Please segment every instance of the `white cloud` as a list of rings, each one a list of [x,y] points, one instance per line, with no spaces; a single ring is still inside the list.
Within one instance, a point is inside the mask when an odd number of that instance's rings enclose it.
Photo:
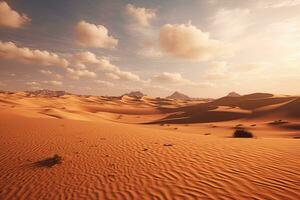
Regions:
[[[44,74],[44,75],[52,77],[58,79],[62,79],[63,78],[62,75],[59,74],[49,70],[40,70],[40,73]]]
[[[234,9],[226,9],[222,8],[217,11],[217,12],[213,19],[212,25],[219,38],[226,39],[230,39],[228,40],[235,39],[236,41],[236,37],[240,36],[243,34],[250,24],[249,21],[250,10],[248,9],[242,9],[238,8]]]
[[[256,63],[252,63],[240,64],[235,67],[235,69],[239,70],[237,71],[247,72],[256,70],[261,69],[269,65],[268,63],[260,62],[260,63],[258,62]]]
[[[123,71],[118,67],[112,64],[109,59],[105,58],[99,58],[94,54],[90,52],[83,52],[73,55],[72,58],[75,66],[80,66],[79,68],[77,67],[77,70],[73,70],[74,72],[70,71],[73,69],[69,68],[69,74],[80,74],[79,76],[75,76],[76,78],[74,79],[79,79],[81,74],[85,74],[86,77],[88,73],[90,77],[92,77],[90,73],[87,72],[86,65],[91,65],[89,66],[104,71],[106,74],[107,78],[114,80],[131,81],[138,81],[140,80],[139,76],[131,72],[125,71]]]
[[[25,15],[26,14],[21,14],[12,9],[5,1],[1,1],[0,4],[0,26],[12,28],[19,28],[23,26],[30,21],[30,18]]]
[[[72,58],[75,63],[87,63],[91,64],[98,63],[98,59],[97,59],[96,55],[88,51],[84,52],[80,52],[73,55]]]
[[[42,85],[40,83],[33,81],[29,82],[26,82],[26,85],[36,87]]]
[[[108,77],[109,77],[116,80],[127,81],[140,81],[140,80],[139,76],[131,72],[125,71],[117,70],[111,73],[108,73]]]
[[[67,72],[67,73],[70,78],[76,80],[80,79],[82,77],[90,78],[94,78],[96,77],[96,73],[88,70],[86,69],[79,70],[81,69],[66,68]]]
[[[82,20],[82,21],[78,22],[78,23],[75,28],[75,37],[78,44],[84,47],[102,48],[109,49],[113,49],[117,46],[118,42],[118,40],[113,37],[108,35],[108,31],[107,28],[102,25],[98,25],[92,24]]]
[[[28,82],[24,83],[28,86],[29,86],[29,88],[33,90],[37,90],[41,89],[41,84],[40,83],[35,81],[30,81],[32,82]]]
[[[217,80],[232,79],[236,77],[236,74],[233,73],[228,70],[228,67],[226,62],[222,61],[217,61],[210,63],[210,65],[208,71],[206,71],[205,76],[204,74],[205,79],[212,80]]]
[[[265,38],[269,40],[269,42],[276,43],[274,44],[279,44],[282,48],[283,46],[288,47],[296,47],[299,52],[300,46],[300,44],[297,42],[300,38],[300,27],[299,29],[300,23],[300,17],[295,17],[286,19],[273,23],[269,24],[266,28],[265,32],[262,34],[265,34]]]
[[[201,30],[194,26],[190,24],[174,24],[176,25],[167,24],[161,27],[160,32],[160,45],[163,51],[172,55],[176,57],[187,59],[193,59],[197,60],[206,61],[214,58],[217,56],[222,54],[224,50],[224,46],[221,42],[216,40],[210,39],[210,34],[206,32],[202,32]]]
[[[300,4],[300,0],[261,0],[259,1],[258,2],[258,7],[261,8],[279,8],[288,7],[299,6]]]
[[[156,75],[152,78],[152,81],[157,82],[171,84],[194,84],[193,82],[187,79],[183,78],[181,74],[179,73],[175,73],[163,72],[163,73]]]
[[[120,80],[131,81],[140,81],[140,80],[139,76],[131,72],[125,71],[118,71],[117,73],[116,71],[116,76],[117,74],[120,78]]]
[[[243,78],[249,77],[252,75],[256,75],[261,74],[261,70],[265,68],[265,67],[270,65],[268,63],[258,62],[254,63],[234,64],[228,65],[227,62],[223,61],[214,61],[216,62],[211,62],[208,69],[204,74],[204,78],[208,80],[215,80],[213,81],[221,80],[219,81],[228,80],[234,80],[238,78],[245,79]]]
[[[49,85],[56,86],[62,86],[63,83],[60,81],[51,80],[49,81],[43,81],[42,83]]]
[[[126,9],[127,14],[130,15],[133,20],[137,23],[142,26],[149,26],[150,24],[150,20],[156,17],[156,11],[153,9],[148,9],[140,7],[137,7],[131,4],[127,4]]]
[[[137,54],[143,57],[150,58],[159,58],[163,56],[163,53],[160,51],[161,50],[153,47],[146,47],[148,48],[143,48],[138,51]]]
[[[106,73],[105,76],[110,79],[113,80],[119,80],[120,78],[120,77],[113,73]]]
[[[183,77],[182,76],[180,73],[176,73],[164,72],[163,73],[153,76],[151,80],[149,82],[145,82],[146,85],[151,86],[155,85],[156,84],[160,84],[155,86],[159,87],[165,90],[171,90],[161,85],[166,85],[169,87],[174,86],[178,88],[178,86],[190,86],[200,88],[208,88],[216,86],[212,83],[206,81],[196,82],[189,80]]]
[[[18,47],[12,42],[4,42],[0,41],[0,58],[4,59],[13,60],[17,61],[18,62],[29,64],[39,64],[45,66],[58,66],[65,67],[69,64],[67,60],[63,58],[62,58],[55,53],[50,52],[41,50],[34,49],[30,49],[26,47]]]
[[[72,56],[72,60],[76,68],[80,69],[84,69],[87,67],[84,65],[88,64],[96,66],[99,69],[111,71],[119,69],[115,66],[116,65],[111,64],[109,59],[105,58],[97,58],[97,56],[91,52],[87,51],[85,52],[81,52],[77,53]]]
[[[110,82],[102,80],[95,80],[95,83],[105,86],[111,87],[115,85],[114,84]]]

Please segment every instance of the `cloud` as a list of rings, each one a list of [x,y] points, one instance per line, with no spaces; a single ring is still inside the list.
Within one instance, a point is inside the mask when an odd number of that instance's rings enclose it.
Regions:
[[[151,80],[148,82],[144,82],[149,86],[157,84],[160,84],[155,86],[159,87],[165,90],[170,90],[169,88],[165,88],[162,84],[166,85],[169,87],[174,86],[178,88],[178,86],[190,86],[200,88],[207,88],[214,87],[215,85],[209,82],[205,81],[199,82],[195,82],[187,79],[183,77],[182,76],[180,73],[176,73],[164,72],[163,73],[153,76]]]
[[[27,82],[25,83],[29,88],[33,90],[37,90],[41,89],[41,83],[34,81],[30,81],[32,82]]]
[[[258,1],[258,7],[261,8],[276,8],[291,7],[300,5],[300,0],[262,0]]]
[[[234,9],[226,9],[222,8],[217,11],[217,12],[213,19],[212,25],[219,37],[225,39],[236,39],[236,37],[241,36],[246,30],[249,26],[249,20],[250,10],[248,9],[242,9],[238,8]]]
[[[38,90],[39,89],[43,88],[42,85],[55,86],[61,86],[64,84],[61,81],[51,80],[47,81],[42,81],[38,82],[34,81],[26,82],[25,84],[30,87],[30,89]]]
[[[261,69],[269,65],[270,64],[262,62],[258,63],[258,62],[256,63],[252,63],[240,64],[236,66],[236,69],[243,72],[247,72],[256,70]]]
[[[94,54],[90,52],[81,52],[72,56],[72,59],[75,66],[80,66],[80,68],[77,67],[77,70],[72,70],[75,72],[73,72],[69,70],[69,74],[76,74],[76,71],[78,74],[82,74],[81,72],[86,72],[84,73],[83,74],[89,74],[86,69],[86,65],[89,65],[89,67],[93,67],[106,73],[106,77],[113,80],[130,81],[138,81],[140,80],[139,76],[131,72],[125,71],[123,71],[118,67],[112,64],[109,59],[105,58],[99,58]],[[77,78],[78,80],[80,76],[75,76]]]
[[[254,75],[253,74],[259,73],[261,72],[259,71],[269,64],[263,62],[259,63],[250,63],[229,65],[224,61],[216,61],[210,63],[209,68],[204,74],[204,78],[208,80],[233,80],[233,79],[249,77],[250,74]]]
[[[86,67],[85,65],[87,64],[96,66],[99,69],[111,71],[118,69],[115,65],[114,65],[109,62],[111,61],[106,58],[97,58],[97,56],[91,52],[87,51],[85,52],[81,52],[77,53],[72,56],[72,60],[76,67],[77,68],[81,69],[85,69]]]
[[[33,81],[29,82],[26,82],[26,85],[34,87],[37,87],[41,85],[40,83]]]
[[[181,74],[177,73],[174,73],[164,72],[163,73],[156,75],[152,78],[152,81],[157,82],[171,84],[194,84],[193,82],[187,79],[183,78]]]
[[[216,40],[210,39],[210,34],[206,32],[202,32],[201,30],[194,26],[190,24],[177,24],[173,25],[171,24],[167,24],[161,27],[160,32],[160,45],[163,51],[177,57],[185,59],[193,59],[197,60],[206,61],[212,59],[221,54],[224,48],[222,43]]]
[[[106,73],[105,76],[110,79],[113,80],[119,80],[120,78],[120,77],[113,73]]]
[[[0,41],[0,58],[5,59],[11,60],[15,60],[15,61],[27,64],[39,64],[45,66],[56,66],[67,67],[69,63],[66,59],[62,58],[56,54],[51,52],[45,51],[44,50],[30,49],[26,47],[18,47],[12,42],[4,42]]]
[[[63,83],[60,81],[50,80],[52,81],[43,81],[42,83],[49,85],[56,86],[62,86]]]
[[[115,75],[119,76],[120,80],[129,81],[138,81],[140,80],[139,76],[131,72],[125,71],[117,71],[116,70]]]
[[[217,61],[210,63],[210,65],[208,71],[206,71],[205,76],[204,74],[205,79],[212,80],[219,80],[232,79],[236,77],[236,74],[233,73],[228,70],[228,67],[226,62],[224,61]]]
[[[160,51],[161,50],[154,47],[145,47],[147,48],[143,48],[138,51],[137,54],[140,56],[148,58],[159,58],[163,56],[163,53]]]
[[[23,26],[27,23],[30,22],[31,19],[24,14],[20,14],[14,10],[10,8],[10,7],[5,1],[1,1],[0,4],[0,26],[11,28],[19,28]]]
[[[152,9],[148,9],[140,7],[137,7],[131,4],[127,4],[126,9],[126,13],[137,23],[142,26],[149,26],[150,24],[150,20],[156,17],[156,10]]]
[[[83,70],[79,69],[67,68],[67,73],[70,78],[76,80],[80,79],[82,77],[91,78],[95,78],[97,76],[95,72],[90,71],[86,69],[81,69]]]
[[[140,80],[139,76],[131,72],[125,71],[117,70],[106,74],[108,78],[112,79],[113,80],[130,81],[140,81]]]
[[[63,77],[63,76],[57,73],[53,72],[49,70],[40,70],[40,73],[44,74],[44,75],[52,77],[58,79],[62,79]]]
[[[108,31],[107,28],[102,25],[98,25],[92,24],[82,20],[82,21],[78,22],[78,23],[75,28],[75,36],[76,42],[80,45],[84,47],[101,48],[109,49],[113,49],[117,46],[118,42],[118,40],[113,37],[108,35]]]
[[[73,55],[72,58],[75,63],[91,63],[89,64],[97,63],[98,61],[98,60],[96,56],[96,55],[88,51],[84,52],[80,52]]]
[[[101,80],[95,80],[95,83],[105,86],[111,87],[115,85],[114,84],[110,82]]]

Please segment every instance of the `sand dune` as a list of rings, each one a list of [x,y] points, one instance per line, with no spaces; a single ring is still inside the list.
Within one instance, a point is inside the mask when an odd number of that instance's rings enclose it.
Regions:
[[[238,97],[226,97],[211,102],[172,100],[147,97],[136,98],[127,96],[113,97],[78,96],[69,94],[57,97],[27,95],[23,93],[2,94],[0,100],[0,199],[143,199],[300,199],[300,140],[296,139],[300,133],[299,98],[262,94],[249,95]],[[230,138],[236,126],[246,128],[255,135],[255,139]],[[62,158],[61,163],[56,163],[51,159],[56,154]],[[280,120],[287,123],[269,124],[274,120]]]

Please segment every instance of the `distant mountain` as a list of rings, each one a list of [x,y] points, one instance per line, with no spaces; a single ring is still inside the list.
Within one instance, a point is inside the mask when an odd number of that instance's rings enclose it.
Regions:
[[[226,96],[231,97],[240,97],[241,95],[235,92],[231,92]]]
[[[143,92],[137,91],[132,91],[132,92],[124,94],[125,95],[132,97],[136,97],[140,98],[144,96],[148,96],[147,95],[142,93]]]
[[[185,100],[192,99],[190,97],[186,95],[176,91],[171,95],[166,97],[166,98],[171,99],[176,99]]]
[[[55,91],[43,89],[44,90],[28,91],[24,92],[28,94],[28,95],[35,96],[39,96],[54,97],[58,97],[63,96],[67,94],[70,94],[64,91]]]

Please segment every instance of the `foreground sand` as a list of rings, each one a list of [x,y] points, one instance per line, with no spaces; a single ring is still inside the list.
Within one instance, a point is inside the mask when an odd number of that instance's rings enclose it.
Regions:
[[[98,112],[93,114],[84,112],[77,116],[75,111],[69,115],[55,111],[55,116],[46,115],[38,109],[35,103],[36,99],[29,100],[23,97],[15,100],[19,105],[12,105],[10,100],[3,98],[1,106],[0,119],[0,199],[300,199],[300,140],[289,137],[298,131],[268,126],[261,122],[262,118],[256,119],[257,126],[252,130],[258,137],[254,139],[245,139],[229,138],[232,132],[231,128],[241,121],[245,124],[252,124],[253,120],[240,120],[202,124],[193,124],[149,125],[133,124],[134,119],[143,121],[143,116],[118,114]],[[63,157],[63,163],[51,167],[36,165],[36,162],[44,159],[57,153]],[[155,120],[165,115],[146,108],[147,120],[151,119]],[[49,105],[50,100],[44,99],[44,103]]]

